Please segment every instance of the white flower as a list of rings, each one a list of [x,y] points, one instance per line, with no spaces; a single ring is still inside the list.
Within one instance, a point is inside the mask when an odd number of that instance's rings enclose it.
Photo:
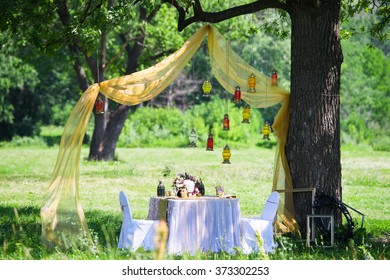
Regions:
[[[195,182],[194,182],[191,180],[184,180],[183,183],[185,187],[186,187],[188,192],[191,193],[194,191],[195,187]]]

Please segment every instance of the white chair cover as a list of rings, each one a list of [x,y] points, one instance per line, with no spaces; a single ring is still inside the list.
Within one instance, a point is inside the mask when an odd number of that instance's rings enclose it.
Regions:
[[[119,198],[122,211],[122,226],[118,244],[118,248],[126,248],[134,251],[141,247],[142,247],[146,250],[152,250],[156,248],[154,241],[155,226],[158,221],[150,220],[138,220],[132,219],[131,211],[126,194],[122,190],[119,195]]]
[[[241,234],[241,244],[243,253],[248,254],[254,251],[259,251],[258,243],[259,243],[256,237],[256,232],[260,235],[263,245],[264,251],[267,253],[273,253],[275,248],[277,247],[277,243],[274,242],[273,223],[275,218],[279,203],[279,193],[275,191],[268,198],[263,211],[261,217],[249,218],[241,218],[240,226]]]

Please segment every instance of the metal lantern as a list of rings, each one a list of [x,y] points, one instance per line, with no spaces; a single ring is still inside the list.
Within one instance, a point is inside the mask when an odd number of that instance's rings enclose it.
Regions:
[[[196,143],[198,139],[198,136],[195,129],[193,127],[189,135],[189,140],[190,142],[189,147],[196,147]]]
[[[263,128],[262,129],[263,138],[261,139],[266,140],[270,140],[270,135],[271,131],[270,124],[266,121],[264,124]]]
[[[271,85],[273,86],[277,86],[278,84],[278,76],[276,70],[273,70],[271,76]]]
[[[230,149],[228,145],[225,145],[225,146],[222,153],[223,161],[222,163],[225,164],[230,164],[230,163],[229,159],[230,161],[231,154]]]
[[[157,196],[160,197],[164,197],[165,195],[165,187],[162,183],[162,181],[159,181],[159,184],[157,188]]]
[[[230,128],[230,123],[228,114],[226,114],[224,115],[223,124],[223,130],[229,130]]]
[[[210,82],[211,81],[206,80],[206,82],[205,80],[202,86],[202,89],[204,94],[202,95],[205,97],[209,97],[210,95],[211,89],[212,91],[212,86]]]
[[[210,132],[207,140],[207,146],[206,150],[209,151],[213,151],[214,140],[213,139],[213,134],[211,133]]]
[[[250,123],[249,120],[251,114],[250,109],[250,107],[249,106],[245,106],[242,113],[243,118],[242,123],[246,123],[248,124]]]
[[[248,92],[256,92],[256,88],[255,90],[256,84],[256,78],[254,74],[252,72],[248,79],[248,88],[249,86]]]
[[[100,96],[96,99],[95,104],[95,114],[104,114],[104,103],[101,97]]]
[[[237,104],[241,103],[241,91],[239,86],[236,86],[235,89],[233,101],[236,105]]]
[[[198,189],[201,196],[204,196],[205,194],[205,187],[203,183],[201,177],[198,182],[198,180],[197,180],[195,185]]]

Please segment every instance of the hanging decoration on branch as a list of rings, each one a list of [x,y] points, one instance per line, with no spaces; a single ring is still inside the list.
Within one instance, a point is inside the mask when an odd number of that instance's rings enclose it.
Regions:
[[[268,121],[267,120],[264,124],[264,125],[262,129],[263,138],[261,139],[266,140],[270,140],[270,136],[271,130],[270,125]]]
[[[197,139],[198,141],[198,136],[196,131],[195,128],[192,128],[192,129],[189,135],[189,140],[190,142],[189,147],[197,147],[196,145]]]
[[[255,91],[256,93],[256,88],[255,90],[256,84],[256,78],[254,74],[252,72],[248,79],[248,88],[249,86],[248,92],[254,93]]]
[[[251,114],[249,105],[246,105],[243,110],[242,114],[243,118],[242,123],[250,124],[248,123],[250,123],[249,119]]]
[[[207,143],[206,151],[213,151],[214,142],[213,138],[213,134],[210,132],[208,136]]]
[[[206,82],[205,80],[202,86],[203,93],[203,97],[210,97],[211,92],[212,88],[212,86],[210,82],[211,81],[206,80]]]
[[[225,164],[230,164],[230,160],[231,154],[230,149],[228,145],[225,145],[225,146],[222,153],[223,161],[222,163]]]
[[[240,104],[241,102],[241,91],[239,86],[236,86],[235,89],[233,101],[236,104]]]
[[[227,114],[224,115],[223,124],[223,130],[229,130],[230,128],[230,124],[229,115]]]
[[[278,78],[277,71],[275,69],[272,71],[271,78],[271,85],[274,86],[278,86]]]
[[[96,99],[95,104],[95,114],[104,114],[104,104],[103,100],[100,96]]]
[[[214,26],[207,25],[198,30],[180,49],[152,67],[127,75],[100,82],[91,85],[84,93],[75,106],[64,129],[57,159],[44,199],[41,209],[42,225],[42,240],[51,244],[57,244],[62,241],[60,231],[64,229],[63,224],[70,229],[79,227],[84,230],[90,240],[93,239],[89,232],[87,221],[79,197],[79,179],[80,157],[83,138],[100,91],[105,97],[102,105],[106,105],[106,98],[127,106],[134,106],[156,97],[167,88],[187,64],[189,60],[199,48],[207,34],[211,64],[216,79],[227,92],[234,93],[234,85],[244,86],[249,73],[253,72],[259,80],[263,81],[268,78],[257,71],[241,71],[251,67],[228,47],[229,55],[234,55],[235,63],[233,73],[226,73],[224,59],[226,52],[222,47],[225,40]],[[251,108],[262,108],[282,103],[274,122],[275,135],[279,140],[275,158],[274,179],[273,190],[280,189],[292,190],[293,186],[285,153],[285,142],[289,120],[289,103],[290,93],[286,90],[275,86],[269,93],[270,98],[266,105],[262,96],[265,89],[266,83],[262,82],[256,86],[257,94],[243,94],[241,98],[250,104]],[[294,212],[288,213],[290,209],[285,209],[286,218],[294,228]],[[230,156],[230,148],[226,147],[224,154],[229,162]],[[285,195],[285,205],[292,203]],[[162,77],[157,81],[155,77]]]

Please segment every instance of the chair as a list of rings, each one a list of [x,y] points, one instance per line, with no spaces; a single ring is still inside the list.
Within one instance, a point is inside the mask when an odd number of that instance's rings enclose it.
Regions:
[[[118,244],[118,248],[125,248],[134,251],[141,247],[142,247],[146,250],[152,250],[156,248],[154,241],[155,226],[158,221],[152,220],[140,220],[132,219],[131,211],[126,194],[121,190],[119,194],[119,199],[122,211],[122,225]]]
[[[259,243],[256,237],[256,232],[258,233],[262,241],[264,250],[267,253],[273,253],[274,249],[277,247],[277,243],[274,242],[274,238],[273,223],[275,218],[279,203],[279,193],[275,191],[268,198],[262,213],[261,217],[247,218],[241,218],[240,224],[241,236],[241,242],[243,253],[248,254],[254,251],[259,251]]]

